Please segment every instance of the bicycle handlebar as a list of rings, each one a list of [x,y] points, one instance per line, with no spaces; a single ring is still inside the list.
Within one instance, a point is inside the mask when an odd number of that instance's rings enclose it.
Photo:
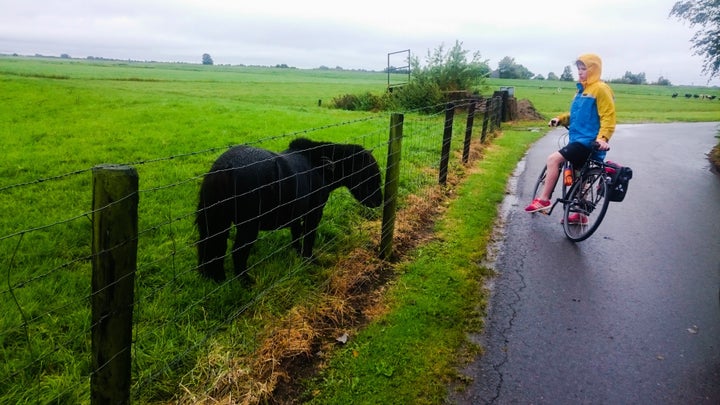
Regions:
[[[597,151],[601,150],[599,148],[600,144],[596,141],[593,141],[591,145],[593,151]],[[609,148],[604,151],[608,151],[611,149]]]

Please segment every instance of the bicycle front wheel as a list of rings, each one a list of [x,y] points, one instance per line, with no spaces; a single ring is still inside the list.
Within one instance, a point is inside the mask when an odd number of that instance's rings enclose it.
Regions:
[[[563,228],[567,238],[574,242],[583,241],[592,235],[597,229],[605,216],[609,203],[608,194],[609,190],[605,175],[602,170],[598,168],[587,173],[578,181],[573,184],[568,193],[563,216]]]
[[[533,199],[536,199],[542,191],[545,185],[546,181],[547,172],[547,168],[545,167],[544,166],[541,172],[536,181],[533,194]]]
[[[547,168],[548,167],[544,166],[536,181],[534,188],[533,195],[533,199],[539,198],[539,197],[543,190],[547,181]],[[552,196],[557,185],[557,179],[554,185],[549,197],[552,202]],[[562,195],[564,196],[566,191],[566,187],[563,183],[562,188]],[[546,214],[550,212],[548,210],[539,211]],[[557,170],[560,171],[560,168]]]

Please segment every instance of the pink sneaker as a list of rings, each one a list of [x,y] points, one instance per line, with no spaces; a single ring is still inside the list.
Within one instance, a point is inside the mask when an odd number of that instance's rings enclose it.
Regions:
[[[587,225],[589,221],[588,217],[585,215],[578,213],[573,213],[568,216],[568,224],[571,225]]]
[[[551,206],[551,202],[549,201],[541,200],[537,198],[533,200],[531,204],[526,207],[525,206],[525,211],[530,213],[535,212],[542,211],[547,209]]]

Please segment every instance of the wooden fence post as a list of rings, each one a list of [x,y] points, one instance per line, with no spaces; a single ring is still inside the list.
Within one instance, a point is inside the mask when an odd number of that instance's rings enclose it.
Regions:
[[[394,227],[397,207],[401,157],[404,116],[403,114],[395,113],[391,115],[390,132],[388,147],[384,192],[384,198],[380,250],[380,258],[384,260],[389,259],[392,254],[392,245],[394,233]]]
[[[466,127],[464,142],[463,147],[462,162],[467,163],[469,159],[469,155],[472,137],[473,124],[474,120],[474,115],[476,107],[477,102],[473,100],[470,104],[468,108]]]
[[[502,97],[494,97],[495,102],[494,105],[494,120],[495,122],[493,126],[493,131],[501,129],[502,116],[503,108],[503,101]]]
[[[453,129],[454,107],[454,103],[448,103],[446,107],[445,123],[444,128],[441,156],[439,175],[439,182],[441,185],[445,185],[447,180],[447,176],[452,133]]]
[[[498,97],[493,97],[490,101],[489,114],[489,129],[488,127],[489,132],[492,132],[499,128],[500,116],[500,109],[501,99]]]
[[[482,128],[481,143],[485,142],[489,124],[490,123],[490,119],[492,108],[492,99],[484,99],[484,111]]]
[[[499,91],[495,91],[493,95],[494,98],[497,97],[499,98],[500,108],[500,121],[505,122],[509,121],[509,111],[508,106],[509,92],[506,90],[501,90]]]
[[[134,279],[136,268],[138,228],[138,176],[135,169],[127,166],[104,165],[93,168],[92,263],[91,329],[92,347],[91,404],[130,404],[132,322],[134,295]]]

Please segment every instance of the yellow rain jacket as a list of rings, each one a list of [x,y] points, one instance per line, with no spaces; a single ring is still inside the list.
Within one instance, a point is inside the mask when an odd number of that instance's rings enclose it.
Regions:
[[[616,117],[613,91],[606,83],[600,80],[602,68],[602,63],[600,57],[594,54],[584,54],[578,57],[578,61],[584,63],[587,69],[587,81],[577,83],[578,91],[572,103],[570,112],[558,116],[561,124],[569,127],[569,142],[579,142],[590,148],[594,140],[603,139],[608,142],[615,131]],[[596,151],[595,156],[600,159],[604,159],[606,151]]]

